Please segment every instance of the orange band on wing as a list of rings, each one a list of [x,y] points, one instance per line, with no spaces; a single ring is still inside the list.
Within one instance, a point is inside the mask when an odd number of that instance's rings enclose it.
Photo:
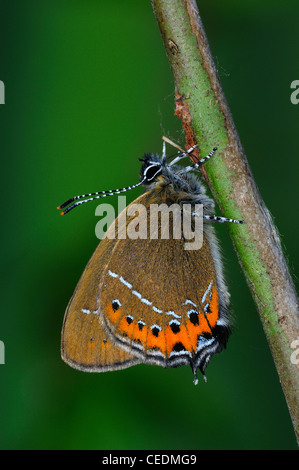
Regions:
[[[190,341],[190,337],[187,330],[186,326],[180,324],[179,331],[175,334],[170,326],[166,326],[166,342],[167,354],[170,354],[174,347],[176,343],[181,343],[187,351],[191,352],[191,354],[194,350],[192,341]]]

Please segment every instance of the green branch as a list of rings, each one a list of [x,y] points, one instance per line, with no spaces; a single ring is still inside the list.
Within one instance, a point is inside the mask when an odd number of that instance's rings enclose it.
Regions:
[[[299,323],[298,300],[294,287],[282,250],[278,234],[270,215],[259,193],[250,169],[224,95],[199,14],[195,0],[152,0],[153,9],[159,26],[175,80],[176,114],[181,119],[186,135],[186,141],[188,148],[197,142],[202,156],[208,153],[214,146],[218,147],[217,158],[210,160],[205,166],[205,177],[213,195],[221,210],[226,217],[245,220],[243,226],[230,224],[229,231],[260,316],[288,405],[297,438],[299,440],[299,367],[291,359],[294,345],[299,339]]]

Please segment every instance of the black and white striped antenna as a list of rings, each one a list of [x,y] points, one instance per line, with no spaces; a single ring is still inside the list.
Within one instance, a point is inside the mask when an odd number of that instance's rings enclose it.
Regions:
[[[64,215],[76,207],[87,202],[106,197],[123,193],[133,189],[143,184],[145,177],[143,180],[133,185],[119,189],[103,191],[99,192],[95,192],[73,197],[69,199],[61,205],[56,208],[60,210],[65,209],[61,213],[61,215]]]
[[[72,197],[62,204],[56,208],[60,210],[63,209],[60,215],[64,215],[78,206],[91,201],[109,196],[120,194],[128,191],[140,186],[146,181],[151,182],[160,170],[158,169],[154,176],[148,177],[145,172],[142,180],[135,184],[130,186],[118,189],[90,193]],[[188,156],[192,155],[192,151],[197,147],[197,144],[193,146],[186,151],[182,149],[176,144],[171,141],[167,138],[163,136],[163,144],[162,159],[165,160],[166,158],[166,152],[165,143],[168,142],[180,151],[179,155],[170,162],[169,167],[175,164],[182,159]],[[218,148],[213,148],[213,150],[205,157],[201,159],[197,162],[187,167],[182,169],[182,171],[187,172],[193,170],[197,168],[211,157],[215,152]],[[152,167],[158,166],[160,165],[153,161]],[[173,156],[167,158],[167,160],[173,157]]]

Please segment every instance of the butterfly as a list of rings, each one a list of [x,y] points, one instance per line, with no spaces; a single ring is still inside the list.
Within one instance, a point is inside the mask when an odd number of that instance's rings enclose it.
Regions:
[[[167,157],[164,139],[162,156],[150,153],[143,156],[139,183],[120,189],[99,192],[73,197],[57,208],[65,214],[82,204],[92,200],[123,193],[142,185],[145,191],[121,213],[109,228],[85,268],[66,310],[62,329],[61,350],[62,359],[73,368],[91,372],[102,372],[123,369],[140,363],[159,365],[166,368],[190,364],[194,378],[194,384],[198,384],[197,369],[201,372],[206,381],[205,370],[211,358],[225,348],[231,331],[231,316],[229,310],[229,293],[224,279],[222,259],[214,230],[213,222],[243,223],[243,221],[214,215],[214,201],[208,197],[202,180],[192,172],[209,160],[217,149],[213,149],[207,156],[186,167],[178,165],[182,159],[193,154],[196,145],[185,151],[181,148],[175,156]],[[162,206],[169,208],[174,204],[182,209],[186,204],[191,210],[191,225],[194,229],[199,218],[202,223],[202,244],[200,249],[186,249],[186,237],[182,230],[179,237],[169,236],[167,240],[159,236],[164,226],[161,219],[148,237],[125,237],[129,226],[144,225],[147,236],[151,228],[150,216],[152,207]],[[174,215],[170,214],[170,228],[174,228]],[[136,212],[135,207],[145,208]],[[198,206],[203,208],[201,212],[197,210]]]

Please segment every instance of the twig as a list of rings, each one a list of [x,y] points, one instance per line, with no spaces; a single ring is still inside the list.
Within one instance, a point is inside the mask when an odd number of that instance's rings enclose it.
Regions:
[[[298,299],[282,250],[277,230],[256,186],[224,95],[199,14],[195,0],[152,0],[153,9],[159,26],[175,80],[176,115],[181,119],[186,135],[186,141],[188,148],[197,142],[202,156],[210,151],[214,146],[218,146],[217,157],[205,165],[207,182],[216,201],[225,216],[244,220],[245,224],[241,226],[230,225],[229,231],[258,310],[275,363],[287,402],[297,438],[299,442],[299,364],[291,360],[294,345],[299,339],[299,320]]]

